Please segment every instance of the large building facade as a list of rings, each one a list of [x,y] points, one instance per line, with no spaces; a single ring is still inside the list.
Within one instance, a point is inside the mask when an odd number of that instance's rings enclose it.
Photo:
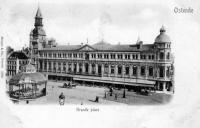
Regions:
[[[30,42],[31,56],[34,60],[38,71],[44,73],[49,79],[64,80],[73,80],[79,82],[96,83],[104,85],[112,85],[121,87],[132,88],[153,88],[157,90],[164,91],[174,91],[174,84],[173,80],[174,76],[173,56],[171,52],[171,41],[169,37],[166,33],[166,29],[162,26],[159,34],[155,39],[154,43],[150,44],[143,44],[143,42],[138,39],[135,44],[120,44],[114,45],[101,41],[93,45],[86,44],[74,45],[56,45],[55,40],[47,40],[45,32],[43,29],[42,16],[40,9],[38,8],[35,18],[35,28],[31,31],[30,38]]]

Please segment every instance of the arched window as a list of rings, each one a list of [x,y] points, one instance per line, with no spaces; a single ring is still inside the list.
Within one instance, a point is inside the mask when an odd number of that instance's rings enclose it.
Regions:
[[[160,77],[164,77],[164,67],[162,65],[159,69],[159,75]]]
[[[118,74],[121,75],[122,73],[122,66],[118,66]]]
[[[164,59],[164,53],[162,51],[160,54],[160,59]]]
[[[129,75],[129,66],[126,66],[125,69],[125,74],[128,75]]]
[[[137,66],[133,66],[133,75],[136,76],[137,74]]]
[[[167,59],[170,59],[170,53],[168,51],[167,55]]]
[[[142,66],[141,69],[141,75],[143,75],[144,77],[145,73],[145,66]]]
[[[115,66],[113,65],[111,65],[111,74],[114,74],[115,70]]]
[[[149,76],[153,76],[153,67],[149,67]]]

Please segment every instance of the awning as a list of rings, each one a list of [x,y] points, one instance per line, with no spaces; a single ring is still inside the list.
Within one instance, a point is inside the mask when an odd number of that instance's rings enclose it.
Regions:
[[[95,82],[106,83],[115,84],[119,84],[124,85],[125,84],[126,85],[133,86],[148,87],[154,87],[155,83],[155,81],[152,81],[146,80],[146,82],[141,83],[143,82],[138,83],[140,82],[130,82],[116,81],[111,81],[99,79],[93,79],[89,78],[91,79],[83,78],[74,78],[74,80],[86,81]]]

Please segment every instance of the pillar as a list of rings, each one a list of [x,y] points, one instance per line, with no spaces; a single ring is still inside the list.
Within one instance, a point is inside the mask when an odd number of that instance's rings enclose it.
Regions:
[[[129,66],[129,77],[131,77],[133,72],[133,66],[131,66],[133,65]]]
[[[63,73],[63,62],[61,62],[61,73]],[[61,53],[61,55],[62,55],[62,54]]]
[[[83,61],[82,66],[82,72],[84,75],[85,71],[85,63]]]
[[[166,92],[167,90],[166,86],[166,82],[163,82],[163,91]]]
[[[74,71],[74,63],[72,61],[71,66],[71,70],[73,74]]]
[[[43,60],[42,65],[42,72],[44,72],[44,64],[45,62]]]
[[[77,63],[76,66],[76,72],[79,73],[79,63]]]
[[[66,71],[64,72],[68,73],[68,69],[69,65],[68,67],[68,62],[66,62]]]
[[[102,64],[101,69],[101,74],[103,77],[104,71],[104,64]]]
[[[56,62],[56,73],[58,70],[58,62]]]
[[[140,74],[141,68],[139,64],[137,67],[137,73],[136,77],[139,78],[140,76]]]
[[[110,77],[111,73],[111,65],[109,63],[108,68],[108,77]]]
[[[47,68],[46,66],[47,71],[45,72],[48,72],[49,64],[48,60],[47,62],[47,66],[46,64]]]
[[[53,62],[52,60],[51,65],[51,70],[53,73],[53,66],[54,68]]]
[[[145,69],[145,77],[147,80],[148,76],[148,66],[146,64]]]
[[[115,67],[115,71],[114,74],[115,72],[115,77],[117,77],[118,73],[118,66],[117,68],[118,65],[116,63]]]
[[[96,70],[95,69],[97,75],[98,73],[98,64],[96,62],[95,66]]]
[[[125,75],[125,65],[123,63],[122,68],[122,76],[124,79]]]
[[[89,63],[89,74],[91,74],[92,70],[92,65],[93,64]]]

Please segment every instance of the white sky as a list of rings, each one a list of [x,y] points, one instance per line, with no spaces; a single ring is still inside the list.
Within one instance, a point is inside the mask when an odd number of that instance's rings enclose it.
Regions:
[[[91,45],[103,39],[104,40],[109,43],[115,44],[119,42],[124,43],[135,43],[138,37],[146,43],[153,43],[155,38],[159,34],[159,30],[162,25],[165,25],[167,29],[167,33],[171,36],[175,28],[174,24],[175,24],[173,9],[173,5],[177,5],[173,2],[168,2],[171,4],[160,3],[154,2],[150,3],[138,2],[109,2],[103,2],[97,1],[96,3],[91,1],[87,2],[74,2],[70,1],[66,2],[57,2],[51,1],[49,2],[40,0],[40,7],[42,12],[44,28],[47,34],[47,37],[52,37],[56,39],[59,44],[79,44],[82,42],[86,42],[87,37]],[[20,0],[17,2],[13,1],[11,2],[6,2],[2,6],[2,13],[4,13],[6,20],[2,19],[4,30],[4,36],[11,46],[12,45],[16,49],[20,49],[24,44],[29,45],[29,34],[31,30],[34,26],[34,19],[37,9],[38,5],[37,1],[26,1]],[[19,45],[14,45],[17,43]]]
[[[119,42],[124,43],[135,43],[138,36],[146,43],[153,43],[159,32],[160,27],[164,24],[167,29],[167,33],[170,37],[172,42],[172,51],[175,56],[175,93],[173,101],[169,105],[163,106],[155,106],[149,107],[145,106],[125,107],[120,107],[101,108],[102,113],[96,114],[87,114],[81,115],[75,112],[70,112],[73,108],[64,109],[41,107],[10,107],[21,120],[25,127],[35,128],[46,127],[48,121],[53,123],[47,127],[66,126],[66,120],[73,119],[74,127],[81,125],[84,127],[89,127],[93,125],[97,127],[103,125],[107,127],[119,127],[125,125],[124,127],[136,127],[149,128],[158,127],[177,128],[200,127],[199,119],[200,113],[200,100],[199,95],[200,69],[199,65],[200,61],[199,57],[200,53],[200,1],[196,0],[191,1],[185,0],[177,1],[167,0],[161,0],[145,1],[143,0],[131,2],[127,0],[118,0],[117,2],[113,0],[95,0],[83,1],[79,0],[75,2],[71,0],[67,1],[59,0],[40,0],[40,7],[44,18],[43,22],[47,36],[55,38],[59,44],[66,44],[69,42],[72,44],[79,44],[82,42],[86,42],[86,38],[89,38],[89,43],[93,44],[99,41],[103,38],[107,43],[115,44]],[[29,34],[34,25],[34,19],[37,9],[37,1],[31,0],[20,0],[14,1],[8,0],[6,1],[1,1],[0,8],[0,35],[4,36],[6,45],[10,45],[16,49],[20,49],[24,44],[29,45]],[[174,7],[182,7],[186,8],[190,7],[194,9],[194,14],[175,14],[173,11]],[[72,114],[69,118],[66,113]],[[56,120],[51,116],[59,118]]]

